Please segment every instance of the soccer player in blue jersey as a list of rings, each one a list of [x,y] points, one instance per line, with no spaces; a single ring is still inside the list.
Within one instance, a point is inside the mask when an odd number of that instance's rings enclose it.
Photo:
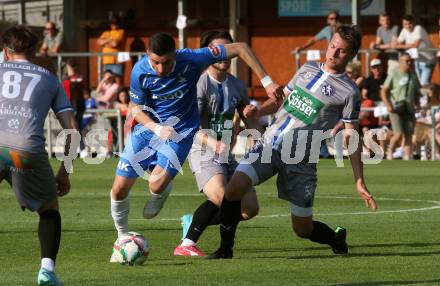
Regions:
[[[262,65],[246,43],[233,43],[224,45],[212,46],[194,50],[188,49],[176,50],[174,40],[170,35],[163,33],[157,33],[150,38],[146,56],[135,65],[131,74],[130,91],[131,111],[137,123],[133,130],[129,141],[120,157],[111,193],[111,213],[119,236],[128,232],[129,193],[137,177],[148,177],[148,187],[152,195],[150,200],[146,203],[143,212],[143,216],[148,219],[155,217],[159,212],[172,189],[172,180],[179,171],[192,145],[194,135],[198,130],[200,122],[197,106],[196,86],[201,73],[211,64],[238,56],[248,64],[260,79],[269,97],[276,99],[282,96],[282,88],[271,80],[265,71]]]
[[[10,184],[22,209],[36,211],[39,215],[38,236],[40,241],[41,255],[41,268],[38,274],[37,281],[39,285],[47,285],[58,286],[63,285],[55,274],[55,262],[60,244],[61,232],[61,217],[59,211],[58,197],[66,195],[70,189],[69,176],[63,163],[55,177],[49,162],[44,141],[44,122],[50,108],[54,111],[63,129],[77,129],[72,107],[57,77],[44,68],[31,63],[37,50],[38,38],[27,27],[19,25],[9,28],[2,36],[3,50],[6,62],[0,64],[0,83],[2,87],[0,94],[0,182],[4,179]],[[70,142],[66,149],[70,150]]]

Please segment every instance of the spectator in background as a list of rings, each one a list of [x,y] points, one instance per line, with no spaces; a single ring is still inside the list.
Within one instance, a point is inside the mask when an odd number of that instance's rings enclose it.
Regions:
[[[75,118],[80,129],[82,125],[82,119],[84,112],[85,108],[84,99],[84,95],[83,93],[85,88],[84,83],[82,76],[78,74],[75,61],[71,59],[66,61],[66,67],[67,77],[63,80],[62,84],[67,96],[75,112]]]
[[[35,64],[43,66],[47,68],[52,72],[56,74],[58,70],[58,58],[53,56],[60,52],[63,40],[63,33],[58,30],[54,22],[49,21],[46,24],[44,31],[44,37],[42,45],[39,51],[43,57],[40,57],[37,63]],[[50,58],[47,56],[52,56]]]
[[[437,63],[440,69],[440,52],[439,50],[436,54]],[[440,40],[440,14],[438,17],[438,34]],[[440,48],[440,43],[438,47]]]
[[[115,109],[119,109],[123,118],[125,119],[128,113],[128,111],[130,100],[129,94],[127,88],[122,88],[118,93],[117,97],[117,101],[115,102],[114,107]]]
[[[348,77],[353,80],[353,81],[359,88],[362,84],[364,80],[364,79],[361,75],[361,66],[360,62],[356,61],[354,61],[347,64],[345,71]]]
[[[294,49],[295,52],[297,53],[308,48],[308,47],[321,40],[326,39],[329,44],[331,42],[330,41],[337,27],[340,23],[339,21],[340,17],[339,12],[334,10],[330,12],[329,12],[327,16],[327,25],[317,34],[313,37],[309,38],[309,40],[303,45]]]
[[[389,145],[387,152],[387,159],[392,159],[394,150],[396,146],[403,138],[404,150],[403,160],[409,160],[412,156],[412,136],[414,132],[415,114],[415,103],[420,94],[420,85],[416,75],[413,70],[411,56],[407,53],[403,53],[400,58],[399,69],[394,70],[391,74],[387,76],[382,89],[381,96],[384,103],[388,110],[393,132],[393,136]]]
[[[95,99],[91,96],[90,91],[87,87],[83,91],[84,103],[85,107],[85,111],[83,115],[81,125],[80,124],[81,134],[82,138],[85,138],[86,133],[88,130],[90,125],[94,123],[95,119],[95,114],[86,112],[91,109],[97,109],[97,103]],[[86,149],[84,144],[81,144],[80,147],[81,151],[80,152],[80,158],[84,158],[88,156],[88,153]]]
[[[86,130],[88,126],[92,123],[93,123],[94,117],[95,116],[91,113],[87,113],[87,110],[93,109],[97,109],[97,103],[96,99],[91,96],[90,91],[89,89],[84,89],[83,93],[84,97],[85,107],[85,113],[84,113],[82,122],[81,126],[81,130]]]
[[[384,74],[384,69],[382,63],[380,59],[373,59],[370,63],[370,72],[371,72],[370,76],[365,79],[362,84],[360,88],[363,101],[364,100],[368,99],[374,102],[381,101],[380,94],[381,87],[386,79],[386,74]]]
[[[399,49],[424,48],[432,48],[433,45],[426,31],[422,26],[418,25],[415,26],[413,17],[411,15],[407,15],[403,17],[402,24],[403,28],[397,40],[397,44],[395,47]],[[424,86],[430,84],[435,61],[434,60],[434,53],[430,52],[426,52],[418,51],[418,57],[415,61],[415,65],[416,73],[421,85]]]
[[[48,23],[47,21],[44,31],[44,37],[42,46],[40,48],[40,53],[43,54],[48,55],[52,55],[56,54],[60,52],[63,40],[63,33],[57,29],[55,23],[50,21]]]
[[[385,12],[381,12],[379,16],[379,22],[380,26],[376,32],[376,37],[375,41],[370,43],[370,49],[386,50],[390,49],[397,44],[398,30],[398,26],[396,25],[391,26],[390,16]],[[398,54],[396,51],[391,53],[386,53],[388,61],[387,62],[387,74],[390,74],[392,70],[399,67]]]
[[[102,46],[102,53],[109,53],[122,51],[125,38],[125,31],[120,28],[120,24],[118,18],[113,18],[110,23],[110,30],[104,31],[98,40],[98,45]],[[118,63],[116,54],[111,56],[103,56],[104,70],[110,70],[116,75],[123,76],[123,64]]]
[[[131,130],[124,127],[126,126],[125,122],[127,118],[129,111],[129,105],[130,101],[129,92],[128,88],[124,88],[119,91],[117,98],[117,100],[114,105],[115,105],[114,108],[120,110],[122,118],[122,124],[124,131],[123,130],[124,138],[124,143],[126,138],[128,138],[128,134]],[[115,131],[117,131],[117,120],[113,121],[112,119],[111,124],[112,122],[112,129],[113,127]],[[117,136],[116,132],[112,134]],[[133,125],[129,122],[129,126]]]
[[[109,109],[113,108],[113,103],[115,102],[118,93],[121,87],[121,76],[113,74],[110,70],[105,70],[103,78],[98,85],[96,91],[97,94],[98,108],[105,109]]]

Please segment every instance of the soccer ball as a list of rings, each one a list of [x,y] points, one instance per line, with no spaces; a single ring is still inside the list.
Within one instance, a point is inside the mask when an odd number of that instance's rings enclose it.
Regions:
[[[147,241],[142,234],[135,232],[127,232],[129,233],[120,236],[115,242],[113,248],[113,256],[116,261],[124,265],[131,265],[129,266],[138,265],[142,265],[148,257],[149,253],[149,247]]]

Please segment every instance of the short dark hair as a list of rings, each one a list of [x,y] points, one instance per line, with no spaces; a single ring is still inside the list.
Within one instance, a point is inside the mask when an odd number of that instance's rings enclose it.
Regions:
[[[121,22],[120,17],[116,16],[113,16],[110,20],[110,25],[117,25],[119,27]]]
[[[200,41],[200,48],[207,47],[213,40],[218,39],[222,39],[229,40],[232,44],[233,40],[232,37],[228,31],[224,30],[209,30],[211,31],[207,31],[201,34]]]
[[[355,55],[357,54],[359,49],[360,49],[362,38],[362,36],[356,25],[350,25],[344,24],[337,27],[335,33],[338,33],[344,41],[348,42],[351,47],[354,54]]]
[[[68,58],[65,62],[65,64],[71,66],[72,68],[76,68],[77,66],[76,61],[72,58]]]
[[[35,56],[37,49],[39,41],[37,36],[27,27],[23,25],[18,25],[10,27],[6,30],[2,36],[2,42],[4,47],[8,49],[11,53],[24,54],[27,58],[31,59]]]
[[[175,42],[172,36],[166,33],[160,33],[154,34],[149,40],[148,46],[148,50],[160,56],[166,55],[174,52],[176,48],[175,43]]]
[[[412,15],[405,15],[402,19],[410,22],[414,22],[414,19]]]

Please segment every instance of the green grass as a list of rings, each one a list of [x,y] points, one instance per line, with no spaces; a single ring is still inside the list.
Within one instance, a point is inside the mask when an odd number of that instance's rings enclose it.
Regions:
[[[109,192],[117,160],[107,160],[103,165],[86,165],[77,159],[71,180],[73,188],[70,194],[60,200],[63,220],[62,242],[57,264],[57,273],[66,286],[73,285],[360,285],[440,285],[440,209],[426,209],[437,205],[434,201],[440,201],[440,189],[439,178],[440,162],[411,162],[393,161],[365,167],[366,180],[369,188],[377,200],[381,212],[372,214],[366,209],[355,191],[350,164],[346,163],[345,168],[336,168],[334,161],[324,160],[319,165],[319,180],[315,206],[315,219],[323,221],[334,227],[341,225],[347,228],[350,254],[344,257],[335,256],[328,247],[295,237],[290,228],[289,206],[287,202],[277,199],[274,179],[270,180],[257,188],[261,208],[259,216],[251,221],[240,224],[236,243],[234,259],[229,261],[207,261],[203,259],[175,257],[171,255],[181,236],[180,216],[193,211],[205,199],[197,193],[194,178],[185,164],[184,175],[178,175],[175,181],[173,193],[159,216],[151,221],[143,220],[141,212],[147,197],[146,181],[139,180],[131,194],[130,226],[132,230],[144,233],[151,246],[151,254],[146,263],[139,267],[127,267],[108,263],[116,235],[109,211]],[[7,183],[1,183],[0,188],[0,285],[34,285],[39,265],[39,244],[37,238],[37,215],[29,212],[21,212]],[[217,227],[210,227],[201,238],[200,248],[207,253],[214,251],[218,246],[219,236]]]

